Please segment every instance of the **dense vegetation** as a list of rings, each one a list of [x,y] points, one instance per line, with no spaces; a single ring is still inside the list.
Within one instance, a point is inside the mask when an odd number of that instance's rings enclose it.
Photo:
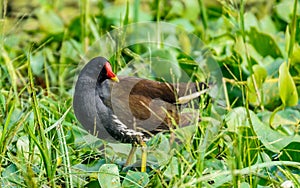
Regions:
[[[299,134],[300,114],[299,96],[300,92],[300,11],[297,0],[207,0],[171,1],[149,0],[115,1],[29,0],[21,1],[0,1],[0,161],[0,187],[84,187],[201,187],[270,187],[291,186],[300,187],[300,138]],[[147,172],[143,173],[139,171],[139,163],[141,152],[137,151],[135,158],[136,163],[128,167],[123,167],[131,145],[115,143],[108,143],[89,134],[75,118],[72,108],[72,96],[76,77],[84,62],[96,55],[108,56],[118,74],[132,75],[152,79],[163,78],[168,81],[186,76],[185,79],[206,81],[216,86],[217,95],[201,100],[200,109],[202,121],[186,128],[173,131],[179,142],[170,142],[170,134],[159,134],[148,142],[148,161]],[[162,26],[152,32],[159,32],[157,41],[144,34],[152,31],[150,26]],[[142,38],[143,42],[129,43],[136,38]],[[205,67],[213,63],[216,65],[212,69]],[[168,77],[171,68],[174,77]],[[127,29],[123,27],[136,22]],[[148,21],[145,27],[140,23]]]

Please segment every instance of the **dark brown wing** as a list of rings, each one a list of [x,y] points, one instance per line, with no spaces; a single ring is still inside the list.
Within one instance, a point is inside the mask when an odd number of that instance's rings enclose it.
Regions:
[[[188,125],[188,120],[184,117],[180,118],[179,108],[180,106],[176,105],[176,98],[196,90],[195,84],[177,84],[175,85],[148,80],[132,77],[120,77],[120,83],[113,83],[109,82],[111,85],[111,98],[106,103],[113,111],[120,121],[127,125],[129,128],[137,130],[143,130],[151,132],[155,132],[156,129],[164,130],[168,130],[171,125],[175,123],[179,124],[183,123]]]

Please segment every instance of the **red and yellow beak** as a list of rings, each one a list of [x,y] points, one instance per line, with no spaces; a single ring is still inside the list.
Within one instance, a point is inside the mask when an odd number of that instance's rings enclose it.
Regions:
[[[115,77],[111,77],[110,79],[115,82],[119,82],[119,80],[117,76],[113,76]]]
[[[106,70],[106,74],[108,78],[115,82],[119,82],[119,80],[117,76],[113,73],[111,66],[109,62],[106,62],[104,66]]]

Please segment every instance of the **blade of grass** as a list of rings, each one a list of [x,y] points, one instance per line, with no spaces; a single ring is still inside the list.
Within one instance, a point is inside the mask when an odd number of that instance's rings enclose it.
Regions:
[[[89,44],[88,37],[88,28],[89,14],[88,16],[89,10],[89,0],[84,0],[80,1],[80,12],[81,30],[81,41],[83,45],[83,51],[86,52],[87,52]]]
[[[296,29],[297,13],[297,8],[298,0],[294,0],[294,5],[292,21],[290,29],[290,39],[289,43],[288,58],[292,58],[291,57],[293,53],[293,49],[295,42],[296,33]],[[290,66],[290,61],[288,61],[288,69]]]
[[[4,19],[6,15],[8,1],[6,0],[1,0],[0,3],[0,19]]]
[[[14,110],[14,104],[10,109],[3,128],[0,140],[1,145],[0,146],[0,172],[2,172],[2,162],[3,158],[5,155],[6,148],[7,148],[5,143],[4,142],[5,138],[6,139],[7,128],[11,119],[12,114]],[[0,186],[1,188],[1,184]]]
[[[60,148],[63,160],[65,176],[65,182],[66,180],[65,186],[68,188],[73,188],[73,183],[72,185],[73,179],[70,162],[69,155],[69,154],[64,132],[63,133],[62,123],[64,120],[66,116],[72,107],[71,105],[62,116],[53,126],[52,126],[48,128],[52,128],[57,127],[58,139],[60,144]]]
[[[134,0],[134,8],[132,9],[134,9],[133,13],[134,11],[133,18],[133,22],[138,22],[139,16],[139,10],[140,0]]]
[[[13,65],[13,62],[9,57],[6,50],[3,47],[2,49],[2,56],[4,60],[5,64],[7,68],[7,70],[10,76],[10,80],[14,93],[16,103],[19,104],[19,98],[17,97],[18,95],[17,86],[18,80],[17,75],[15,71],[15,69]]]
[[[44,72],[46,73],[44,73],[46,85],[46,92],[48,96],[50,92],[50,85],[48,71],[46,58],[45,57],[44,60]],[[45,56],[46,57],[46,53]]]
[[[0,19],[3,19],[3,15],[4,5],[3,7],[4,3],[4,0],[1,0],[0,3]]]
[[[300,164],[299,162],[287,161],[270,161],[272,162],[268,162],[256,164],[251,166],[251,168],[247,167],[242,169],[230,170],[222,171],[206,175],[203,176],[197,179],[197,182],[199,182],[211,180],[215,179],[216,177],[223,176],[227,176],[227,177],[223,179],[223,183],[231,181],[232,177],[238,175],[247,175],[251,173],[254,173],[261,169],[265,168],[269,168],[273,166],[290,166],[300,170]]]
[[[126,7],[125,16],[124,17],[122,26],[125,26],[129,24],[129,1],[127,0],[126,3]]]
[[[198,2],[200,9],[200,15],[202,23],[204,30],[204,37],[202,38],[206,39],[206,32],[208,25],[208,18],[206,10],[206,7],[204,5],[203,0],[198,0]]]
[[[54,178],[55,171],[52,171],[52,164],[50,159],[50,155],[49,151],[47,147],[47,140],[44,129],[44,124],[42,120],[42,115],[41,115],[36,94],[35,89],[32,72],[30,64],[31,59],[30,58],[30,53],[29,53],[27,62],[28,64],[28,72],[29,82],[28,93],[30,94],[32,102],[31,103],[34,114],[35,123],[35,127],[38,137],[35,135],[29,127],[26,128],[28,133],[30,137],[38,147],[41,153],[48,180],[48,183],[53,187],[55,187]]]

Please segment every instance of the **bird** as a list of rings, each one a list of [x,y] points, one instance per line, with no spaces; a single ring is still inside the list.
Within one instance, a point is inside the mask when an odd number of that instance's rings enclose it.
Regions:
[[[196,83],[170,83],[129,76],[117,76],[112,70],[111,63],[105,58],[100,56],[92,59],[86,64],[79,74],[75,87],[73,102],[73,107],[75,115],[78,120],[84,127],[90,131],[97,130],[99,138],[109,141],[117,140],[122,143],[129,143],[133,145],[125,165],[128,165],[132,159],[133,154],[138,145],[142,146],[142,163],[141,172],[145,171],[146,165],[146,154],[145,150],[147,141],[154,135],[161,132],[165,132],[171,129],[188,125],[191,123],[191,114],[187,113],[182,113],[181,109],[187,105],[191,101],[198,98],[209,90],[208,86],[205,82]]]

